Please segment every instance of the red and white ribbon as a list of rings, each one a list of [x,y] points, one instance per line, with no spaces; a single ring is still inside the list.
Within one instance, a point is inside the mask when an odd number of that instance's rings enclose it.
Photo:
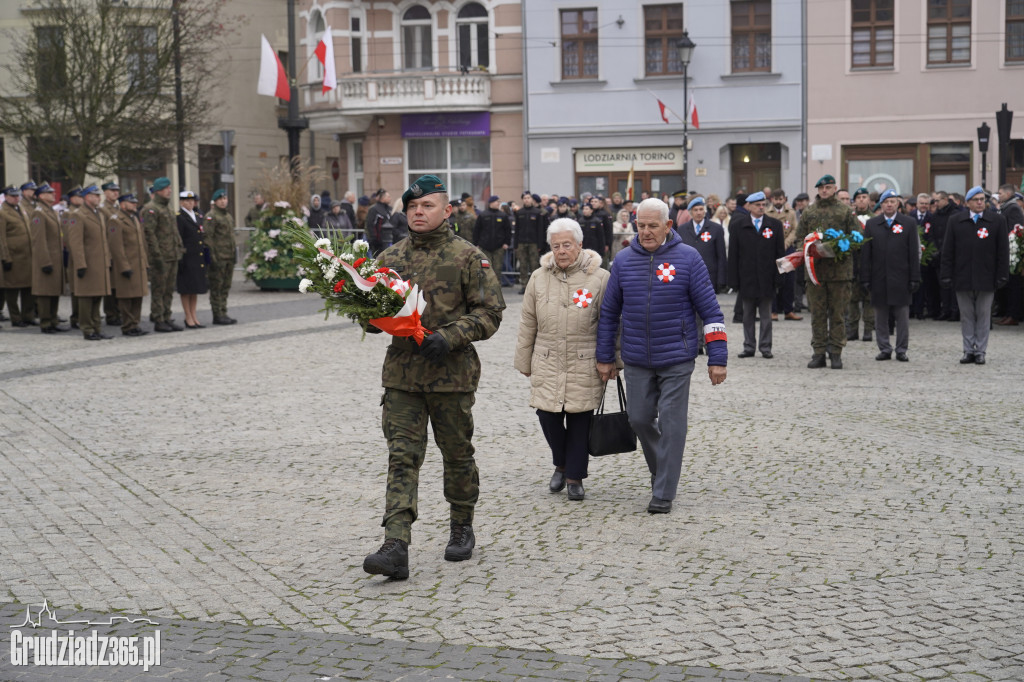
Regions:
[[[581,288],[576,291],[573,296],[573,303],[580,308],[588,308],[594,295],[585,288]]]
[[[658,279],[665,283],[673,282],[676,272],[674,265],[667,263],[663,263],[656,269],[655,273]]]

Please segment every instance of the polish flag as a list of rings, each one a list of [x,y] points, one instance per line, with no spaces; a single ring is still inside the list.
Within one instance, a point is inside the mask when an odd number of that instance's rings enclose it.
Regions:
[[[327,26],[323,37],[317,46],[314,52],[316,56],[324,68],[324,76],[322,88],[322,94],[336,88],[337,84],[333,45],[333,39],[330,26]]]
[[[275,96],[286,101],[290,100],[290,89],[285,70],[280,60],[265,36],[261,34],[261,52],[260,67],[257,90],[259,95]]]
[[[659,99],[657,100],[660,110],[660,114],[662,119],[667,125],[669,122],[666,112],[667,106]]]
[[[690,124],[696,129],[699,129],[699,121],[697,108],[692,91],[689,95],[688,110],[688,116],[690,120]]]

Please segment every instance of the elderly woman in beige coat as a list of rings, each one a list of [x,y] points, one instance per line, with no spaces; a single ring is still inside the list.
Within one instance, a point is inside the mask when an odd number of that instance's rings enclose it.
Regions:
[[[546,237],[552,250],[541,258],[541,266],[533,273],[525,290],[515,357],[515,368],[530,379],[531,387],[530,405],[536,409],[544,435],[551,449],[555,471],[549,483],[550,492],[559,492],[568,485],[568,499],[578,501],[584,499],[583,479],[587,477],[589,428],[594,409],[599,405],[605,387],[597,371],[595,355],[597,327],[602,298],[610,272],[601,268],[602,256],[591,250],[582,248],[583,231],[575,220],[563,218],[551,222]]]

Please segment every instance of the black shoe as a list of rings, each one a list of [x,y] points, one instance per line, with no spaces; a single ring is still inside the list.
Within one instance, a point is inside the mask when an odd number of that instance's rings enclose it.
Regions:
[[[848,341],[852,341],[857,340],[859,335],[858,334],[856,330],[855,330],[851,332],[848,332],[847,339]]]
[[[238,321],[234,319],[227,316],[220,317],[213,317],[213,324],[218,325],[230,325],[234,324]]]
[[[755,352],[751,350],[745,350],[740,353],[739,353],[737,357],[742,358],[747,358],[755,356]]]
[[[57,329],[54,327],[40,327],[40,329],[41,333],[48,334],[53,334],[57,333]]]
[[[961,364],[971,364],[975,362],[975,356],[973,353],[965,352],[959,362]]]
[[[549,489],[552,493],[556,493],[565,488],[566,482],[564,472],[556,470],[553,474],[549,482]]]
[[[186,322],[185,327],[188,329],[200,329],[205,328],[205,326],[198,323],[194,325],[191,325],[187,323]]]
[[[377,575],[383,575],[396,580],[403,580],[409,578],[408,557],[408,545],[404,540],[389,538],[383,544],[377,552],[369,555],[364,559],[363,570],[367,573]]]
[[[909,359],[906,353],[898,353],[900,352],[896,353],[896,360],[902,362],[907,362],[910,360]]]
[[[120,318],[107,318],[106,322],[107,326],[116,326],[118,327],[122,326],[123,322]]]
[[[176,323],[172,320],[168,320],[165,324],[169,326],[171,331],[179,332],[184,330],[184,328]]]
[[[653,496],[652,497],[647,507],[647,512],[651,514],[668,513],[671,511],[672,505],[672,501],[668,500],[664,500]]]
[[[705,349],[704,347],[700,347],[698,350],[698,354],[700,355],[704,355],[705,353]]]
[[[49,328],[54,332],[57,332],[61,333],[70,331],[72,329],[68,326],[61,326],[59,323]]]
[[[154,327],[154,331],[159,332],[171,332],[175,330],[166,322],[161,321],[155,323]]]
[[[518,293],[521,295],[525,294],[525,287],[522,287],[519,291]]]
[[[78,320],[72,319],[70,322],[70,328],[73,329],[80,329],[80,327],[77,321]]]
[[[569,500],[574,501],[582,501],[586,495],[581,481],[580,483],[568,483],[567,495]]]
[[[140,337],[148,334],[148,331],[145,331],[140,328],[136,327],[122,332],[123,336],[136,337]]]
[[[108,335],[104,334],[101,332],[97,332],[97,334],[101,340],[110,340],[114,338],[113,336]]]
[[[83,337],[85,340],[94,341],[98,341],[103,340],[104,337],[97,333],[91,333],[89,334],[84,334]]]
[[[742,319],[743,318],[734,316],[733,320],[732,321],[733,324],[742,324]]]
[[[450,538],[444,553],[444,559],[447,561],[462,561],[471,558],[473,549],[475,545],[475,536],[471,525],[451,522]]]
[[[1,311],[0,312],[0,322],[4,321],[8,321],[9,318]]]
[[[774,357],[772,352],[770,351],[766,351],[762,352],[762,357],[766,359],[771,359]]]
[[[12,321],[11,324],[12,327],[24,328],[29,326],[29,322],[23,320],[21,321]]]
[[[889,352],[882,351],[877,354],[875,358],[878,361],[884,361],[891,360],[892,354]]]
[[[836,354],[829,354],[830,361],[831,365],[831,369],[837,370],[843,368],[843,364],[840,355]]]
[[[862,338],[862,341],[866,342],[870,342],[873,340],[872,335],[873,337],[872,332],[865,332]]]
[[[826,359],[824,354],[813,354],[811,359],[807,366],[809,368],[822,368],[826,367]]]
[[[974,363],[977,365],[982,365],[986,364],[985,355],[981,354],[977,354],[974,358]]]

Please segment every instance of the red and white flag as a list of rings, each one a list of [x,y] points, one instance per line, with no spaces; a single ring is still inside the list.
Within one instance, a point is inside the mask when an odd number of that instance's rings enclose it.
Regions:
[[[337,85],[335,64],[333,46],[333,39],[330,26],[327,26],[323,37],[314,51],[317,58],[323,66],[324,74],[322,89],[322,94],[334,89]]]
[[[693,92],[689,92],[688,112],[688,116],[690,120],[690,124],[696,129],[699,129],[699,121],[698,114]]]
[[[667,108],[665,104],[659,99],[657,100],[660,110],[660,114],[662,119],[664,123],[668,124],[669,120],[666,113]]]
[[[285,70],[279,58],[264,35],[261,34],[261,52],[260,67],[257,91],[259,95],[275,96],[281,99],[290,100],[290,89]]]

